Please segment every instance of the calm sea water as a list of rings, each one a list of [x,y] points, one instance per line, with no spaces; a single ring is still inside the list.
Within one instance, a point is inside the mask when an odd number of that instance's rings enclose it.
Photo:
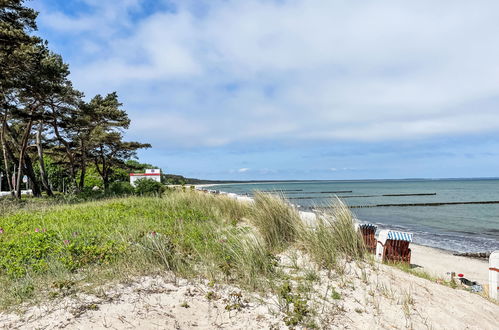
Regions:
[[[349,206],[370,206],[382,204],[403,204],[481,201],[499,201],[499,180],[424,180],[412,181],[404,180],[402,181],[333,181],[287,182],[256,184],[234,184],[214,186],[210,188],[228,192],[251,195],[255,190],[281,192],[294,204],[305,210],[310,208],[326,206],[336,194]],[[478,252],[499,250],[499,204],[486,204],[484,205],[454,205],[432,206],[352,208],[353,212],[360,221],[378,224],[378,228],[388,228],[414,232],[414,243],[460,252]],[[435,194],[426,196],[382,196],[397,194]]]

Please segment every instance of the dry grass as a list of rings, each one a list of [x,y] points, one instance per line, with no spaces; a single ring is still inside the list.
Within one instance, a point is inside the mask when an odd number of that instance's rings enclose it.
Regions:
[[[282,197],[273,195],[268,193],[256,192],[254,197],[255,201],[250,218],[250,222],[256,227],[259,233],[268,246],[276,250],[281,250],[289,244],[294,242],[299,234],[303,231],[303,225],[299,213],[286,202]]]
[[[347,206],[339,200],[335,200],[331,205],[324,213],[318,216],[316,226],[312,227],[304,228],[300,235],[300,243],[302,247],[313,259],[318,264],[328,269],[334,269],[340,271],[339,262],[350,259],[360,260],[364,258],[366,254],[366,250],[362,238],[355,229],[354,224],[353,217]]]

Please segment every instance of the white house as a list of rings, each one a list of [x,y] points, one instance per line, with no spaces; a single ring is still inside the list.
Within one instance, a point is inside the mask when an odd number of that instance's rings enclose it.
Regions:
[[[135,182],[140,179],[148,179],[153,180],[159,182],[161,182],[161,170],[159,169],[147,169],[146,168],[145,173],[130,173],[130,184],[135,187]]]

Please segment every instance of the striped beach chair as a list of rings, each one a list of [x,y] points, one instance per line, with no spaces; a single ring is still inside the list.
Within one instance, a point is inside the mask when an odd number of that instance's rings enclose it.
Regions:
[[[388,230],[382,230],[379,234],[376,249],[376,257],[379,261],[388,262],[400,262],[410,264],[411,254],[411,250],[409,246],[412,241],[412,233]]]
[[[376,231],[378,227],[372,224],[362,224],[360,225],[359,226],[359,230],[362,235],[364,243],[366,247],[367,251],[368,251],[373,254],[376,252],[376,246],[377,242],[375,236]]]

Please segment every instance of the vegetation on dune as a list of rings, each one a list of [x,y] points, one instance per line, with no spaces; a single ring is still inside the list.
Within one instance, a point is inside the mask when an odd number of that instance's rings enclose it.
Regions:
[[[342,267],[338,267],[338,262],[347,259],[353,259],[360,260],[364,259],[366,252],[365,246],[362,238],[354,226],[353,217],[347,206],[339,200],[335,200],[325,212],[317,217],[316,225],[313,230],[306,230],[302,232],[300,243],[303,249],[319,264],[328,269],[333,269],[341,271]]]
[[[163,197],[136,197],[118,198],[72,205],[49,206],[35,203],[26,210],[12,211],[10,215],[0,218],[0,276],[2,284],[2,304],[11,304],[13,298],[22,299],[17,288],[15,293],[9,291],[22,284],[31,290],[21,290],[28,297],[38,291],[37,282],[45,279],[72,278],[74,274],[90,267],[122,269],[125,276],[163,269],[172,270],[186,276],[201,273],[212,279],[222,277],[229,281],[236,280],[243,284],[251,284],[258,279],[257,272],[268,273],[271,256],[257,237],[237,225],[248,212],[248,208],[233,200],[191,192],[175,192],[166,192]]]
[[[5,308],[36,297],[57,296],[69,294],[76,288],[100,281],[120,281],[139,275],[169,270],[183,277],[201,276],[212,281],[231,283],[253,290],[278,292],[286,279],[279,267],[278,253],[295,245],[312,254],[324,246],[310,240],[318,230],[305,227],[294,209],[278,197],[258,193],[257,202],[251,204],[241,203],[231,198],[201,193],[194,191],[171,190],[156,196],[132,196],[66,205],[51,205],[34,199],[26,209],[16,209],[0,219],[0,304]],[[362,254],[355,254],[352,249],[343,247],[344,240],[328,250],[339,258],[352,254],[360,258]],[[350,226],[351,222],[342,222],[336,229],[330,228],[333,238],[344,237],[339,227]],[[302,298],[296,298],[297,308],[285,307],[291,312],[307,311]],[[318,259],[322,256],[314,255],[320,266],[329,266]],[[294,315],[292,323],[302,320],[299,315]],[[263,227],[265,221],[272,223]]]
[[[277,249],[281,249],[294,242],[299,234],[303,231],[303,225],[299,213],[293,208],[281,197],[273,195],[268,193],[256,192],[254,196],[255,204],[250,221],[254,225],[269,247]]]

